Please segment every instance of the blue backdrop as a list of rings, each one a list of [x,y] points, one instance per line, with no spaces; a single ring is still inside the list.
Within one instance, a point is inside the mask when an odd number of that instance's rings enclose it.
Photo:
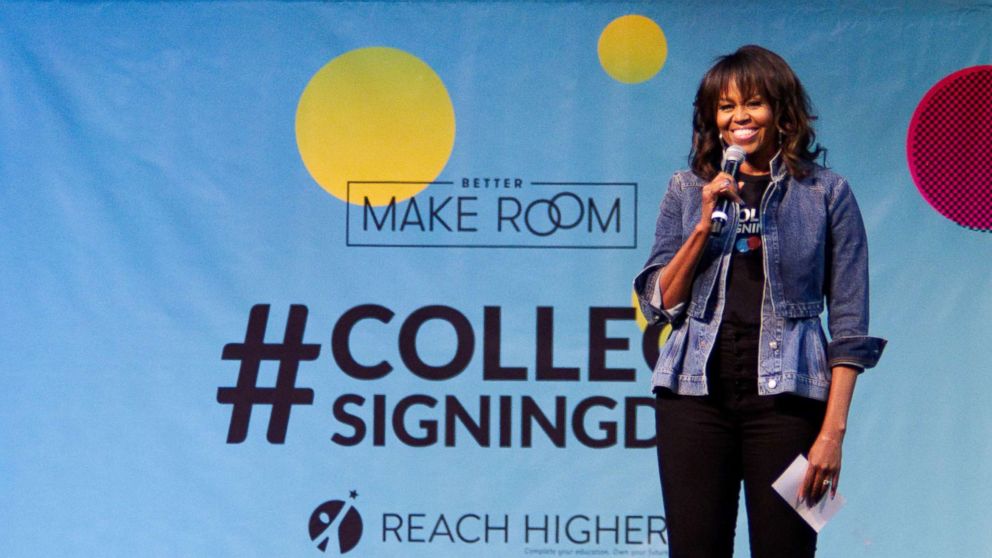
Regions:
[[[753,42],[784,55],[812,96],[830,166],[851,180],[871,242],[872,333],[891,340],[880,366],[860,377],[850,418],[841,488],[849,503],[820,536],[821,557],[988,556],[992,548],[989,392],[992,237],[944,218],[919,194],[906,163],[909,120],[930,88],[955,71],[992,63],[992,7],[979,3],[759,3],[714,8],[710,3],[146,3],[17,3],[0,5],[0,383],[0,554],[7,556],[341,555],[376,556],[668,555],[654,455],[648,365],[659,331],[643,333],[631,302],[630,280],[646,258],[658,206],[670,173],[687,165],[692,96],[712,58]],[[991,120],[987,90],[977,104],[951,109]],[[961,198],[986,198],[992,184],[970,184]],[[743,511],[737,553],[747,555]]]

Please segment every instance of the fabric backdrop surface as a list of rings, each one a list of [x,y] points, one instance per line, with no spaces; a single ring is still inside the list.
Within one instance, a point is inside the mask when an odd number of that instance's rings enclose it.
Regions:
[[[647,330],[632,304],[630,283],[649,251],[657,209],[671,173],[687,166],[692,97],[712,59],[751,42],[781,53],[803,80],[816,107],[818,140],[829,149],[827,164],[850,180],[865,219],[871,247],[871,333],[891,341],[878,367],[860,376],[851,413],[840,488],[848,503],[820,536],[820,557],[980,557],[992,554],[991,406],[992,220],[982,209],[992,188],[987,170],[992,109],[992,6],[982,2],[838,3],[582,3],[430,2],[262,3],[6,3],[0,6],[0,350],[0,553],[4,556],[666,556],[667,546],[654,451],[649,366],[666,331]],[[741,511],[736,552],[747,556],[746,519]]]

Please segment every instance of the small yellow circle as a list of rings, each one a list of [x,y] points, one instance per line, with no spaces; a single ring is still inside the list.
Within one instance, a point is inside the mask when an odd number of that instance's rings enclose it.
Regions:
[[[661,70],[667,58],[667,41],[661,28],[651,19],[641,15],[631,14],[616,18],[606,26],[599,37],[598,54],[601,65],[608,75],[619,82],[631,84],[649,80]]]
[[[441,173],[451,154],[455,135],[455,118],[452,103],[442,80],[424,61],[404,51],[387,47],[369,47],[353,50],[334,58],[313,75],[300,97],[296,113],[295,128],[298,149],[306,169],[324,190],[342,200],[362,205],[367,197],[371,205],[386,205],[394,198],[398,202],[417,194]],[[376,184],[354,184],[372,181]]]

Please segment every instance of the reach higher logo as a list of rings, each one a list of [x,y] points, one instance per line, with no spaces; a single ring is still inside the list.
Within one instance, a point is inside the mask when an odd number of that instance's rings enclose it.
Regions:
[[[541,512],[519,513],[439,510],[377,510],[370,514],[370,528],[365,530],[362,517],[354,505],[359,492],[350,489],[348,500],[329,500],[317,506],[310,514],[308,528],[310,538],[320,552],[344,555],[356,548],[365,534],[369,535],[364,546],[379,546],[383,551],[402,555],[401,547],[411,544],[420,547],[437,545],[447,552],[453,545],[521,547],[524,555],[585,556],[619,555],[650,556],[667,556],[667,527],[665,517],[661,515],[601,513],[547,513]]]
[[[632,182],[549,182],[497,177],[464,177],[460,181],[414,182],[350,181],[347,186],[346,241],[347,246],[511,248],[636,249],[636,216],[637,184]],[[420,193],[405,199],[383,196],[381,192],[394,190],[399,185],[426,186]],[[373,200],[387,200],[376,204]]]
[[[356,547],[362,537],[363,527],[362,517],[355,507],[345,501],[339,500],[331,500],[321,504],[314,509],[310,517],[308,529],[311,540],[317,544],[317,548],[322,552],[326,552],[330,545],[344,555]],[[354,501],[358,496],[357,491],[351,489],[348,497]]]

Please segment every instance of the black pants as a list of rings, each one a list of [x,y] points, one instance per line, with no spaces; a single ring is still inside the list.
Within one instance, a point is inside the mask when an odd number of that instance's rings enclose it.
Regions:
[[[721,330],[720,341],[712,356],[708,373],[710,394],[706,396],[679,396],[667,390],[659,390],[656,401],[659,464],[671,558],[719,558],[732,556],[741,482],[744,486],[752,558],[800,558],[815,556],[816,534],[770,486],[798,454],[807,452],[818,434],[825,410],[824,403],[792,395],[757,396],[756,367],[750,373],[746,370],[756,364],[756,339],[735,337]]]

